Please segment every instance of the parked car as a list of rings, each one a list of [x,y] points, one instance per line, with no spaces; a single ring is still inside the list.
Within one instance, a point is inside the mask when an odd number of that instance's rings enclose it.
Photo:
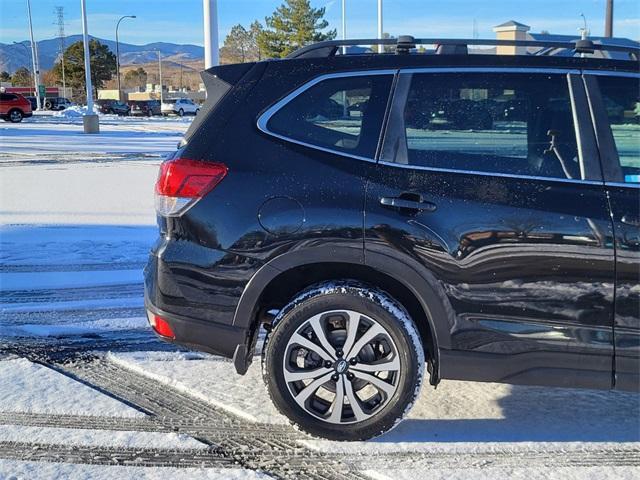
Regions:
[[[246,373],[262,332],[262,373],[277,409],[307,433],[335,440],[364,440],[393,428],[416,400],[424,377],[434,386],[446,379],[638,391],[640,387],[640,160],[638,115],[640,83],[639,62],[598,58],[576,43],[575,56],[475,55],[455,44],[454,54],[409,52],[413,39],[400,38],[397,55],[369,53],[334,55],[340,47],[333,41],[305,47],[285,60],[218,66],[204,72],[209,114],[191,125],[178,149],[161,166],[154,193],[160,233],[145,268],[145,303],[150,324],[160,339],[231,358],[238,373]]]
[[[32,110],[31,103],[26,98],[19,94],[15,93],[10,93],[0,92],[0,116],[3,120],[15,123],[21,122],[23,118],[32,117]]]
[[[31,106],[32,111],[38,110],[37,109],[37,98],[33,96],[25,96],[25,100],[26,98],[29,102]]]
[[[137,100],[135,101],[129,101],[128,104],[130,107],[130,115],[135,116],[146,116],[161,115],[161,111],[160,102],[156,100]]]
[[[115,114],[120,116],[124,116],[129,115],[130,109],[129,105],[123,102],[117,100],[107,99],[100,99],[95,102],[100,112],[106,114]]]
[[[60,111],[75,105],[71,101],[64,97],[49,97],[44,100],[44,105],[45,109],[49,110]]]
[[[195,104],[191,99],[185,98],[179,99],[166,101],[162,103],[161,110],[163,115],[176,114],[182,116],[189,114],[197,115],[200,109],[199,105]]]

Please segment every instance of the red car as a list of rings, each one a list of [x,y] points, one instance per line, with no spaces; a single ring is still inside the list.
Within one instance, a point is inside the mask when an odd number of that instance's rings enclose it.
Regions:
[[[0,117],[6,121],[10,121],[14,123],[21,122],[23,118],[32,116],[32,110],[31,103],[26,98],[19,94],[2,92],[0,95]]]

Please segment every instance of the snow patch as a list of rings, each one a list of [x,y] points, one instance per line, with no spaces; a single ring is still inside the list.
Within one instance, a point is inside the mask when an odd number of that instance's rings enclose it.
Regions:
[[[190,480],[194,479],[211,480],[260,480],[272,478],[265,474],[239,468],[220,469],[216,468],[181,468],[159,467],[152,468],[146,467],[89,465],[62,463],[28,462],[13,460],[0,460],[0,480],[40,480],[63,479],[108,480],[162,480],[166,479],[177,480]]]
[[[287,419],[278,413],[269,398],[260,374],[259,366],[254,363],[243,377],[236,374],[233,363],[227,360],[205,354],[167,353],[136,352],[118,353],[110,352],[106,358],[123,367],[167,385],[227,411],[232,414],[251,422],[279,424],[288,424]]]
[[[148,329],[148,320],[144,317],[132,317],[128,318],[114,318],[102,319],[80,323],[58,324],[28,324],[0,327],[0,337],[53,337],[74,336],[139,329]]]
[[[173,433],[143,432],[78,429],[13,425],[0,425],[0,438],[5,442],[24,442],[26,438],[31,443],[51,445],[68,445],[137,448],[180,449],[206,449],[210,447],[185,434]]]
[[[144,417],[143,413],[124,404],[64,375],[42,365],[35,364],[25,359],[20,358],[0,361],[0,412],[16,412],[46,414],[68,414],[113,417]]]

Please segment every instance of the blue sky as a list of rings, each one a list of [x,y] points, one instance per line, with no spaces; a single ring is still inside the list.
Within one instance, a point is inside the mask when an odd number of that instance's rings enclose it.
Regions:
[[[394,35],[407,34],[424,37],[471,37],[475,19],[479,38],[495,38],[491,26],[513,19],[531,26],[533,31],[547,30],[552,33],[575,34],[581,23],[580,13],[585,13],[593,35],[602,35],[606,0],[384,0],[384,30]],[[202,45],[202,0],[87,0],[89,33],[102,38],[114,38],[115,23],[122,14],[137,15],[137,19],[124,21],[120,27],[120,40],[127,43],[142,44],[159,41]],[[81,33],[80,0],[31,0],[34,20],[34,34],[37,40],[52,38],[56,33],[54,6],[63,6],[65,10],[66,34]],[[233,25],[239,23],[247,25],[256,18],[264,23],[264,17],[272,13],[281,2],[277,0],[218,0],[219,8],[220,43]],[[27,40],[26,0],[0,0],[0,43]],[[347,36],[351,38],[376,36],[376,0],[347,0]],[[640,40],[640,0],[615,0],[614,34]],[[326,17],[332,28],[340,29],[341,15],[341,0],[311,0],[314,7],[326,7]]]

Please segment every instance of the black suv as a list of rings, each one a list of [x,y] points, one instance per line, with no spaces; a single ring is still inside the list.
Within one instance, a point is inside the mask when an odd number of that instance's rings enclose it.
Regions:
[[[314,435],[341,440],[367,439],[393,427],[417,398],[424,375],[435,386],[442,378],[586,388],[637,390],[640,371],[640,123],[638,49],[580,43],[511,42],[522,50],[539,48],[547,54],[480,55],[460,42],[409,39],[398,40],[396,53],[341,53],[344,43],[366,45],[376,40],[324,42],[300,50],[287,59],[216,67],[202,73],[209,99],[176,151],[162,166],[155,191],[160,234],[145,271],[146,306],[151,326],[163,339],[230,358],[241,375],[248,369],[262,327],[267,333],[262,352],[263,376],[275,406],[302,429]],[[415,51],[415,44],[441,44],[435,49]],[[468,42],[502,46],[506,42],[473,40]]]

